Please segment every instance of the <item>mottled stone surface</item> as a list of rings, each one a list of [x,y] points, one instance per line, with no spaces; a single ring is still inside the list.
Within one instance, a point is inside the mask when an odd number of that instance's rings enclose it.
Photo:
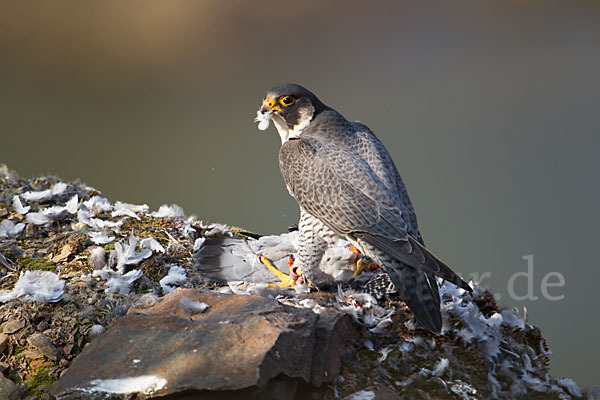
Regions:
[[[28,338],[27,341],[30,345],[34,346],[46,357],[52,360],[58,360],[62,355],[61,351],[58,349],[56,347],[48,337],[41,333],[35,333]]]
[[[18,319],[12,319],[5,322],[1,325],[0,326],[0,331],[6,334],[11,334],[15,333],[21,329],[25,326],[25,321]]]
[[[348,315],[330,309],[319,315],[311,310],[282,305],[274,299],[252,296],[205,293],[190,289],[177,289],[151,308],[131,310],[104,334],[87,346],[57,383],[52,386],[51,393],[58,397],[79,398],[101,397],[101,392],[88,392],[98,383],[92,381],[144,376],[150,376],[166,380],[166,384],[158,390],[154,387],[146,390],[148,397],[202,392],[206,396],[209,391],[221,395],[263,398],[274,396],[282,400],[294,398],[299,384],[317,386],[335,379],[341,365],[340,358],[347,343],[357,333],[354,323]],[[182,310],[180,302],[182,293],[191,301],[202,301],[210,306],[206,312],[190,316]]]

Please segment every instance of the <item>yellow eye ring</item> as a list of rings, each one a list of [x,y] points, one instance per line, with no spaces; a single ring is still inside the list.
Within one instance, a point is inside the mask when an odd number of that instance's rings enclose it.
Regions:
[[[278,100],[281,105],[285,107],[291,106],[295,102],[295,98],[291,96],[284,96],[280,98]]]

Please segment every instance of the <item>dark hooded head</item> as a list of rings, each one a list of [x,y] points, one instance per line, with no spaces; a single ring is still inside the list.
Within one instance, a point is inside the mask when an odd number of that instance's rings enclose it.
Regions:
[[[292,137],[297,137],[308,124],[320,113],[329,109],[311,92],[299,85],[290,83],[272,87],[266,95],[261,108],[262,114],[272,112],[271,117],[282,139],[282,143]]]

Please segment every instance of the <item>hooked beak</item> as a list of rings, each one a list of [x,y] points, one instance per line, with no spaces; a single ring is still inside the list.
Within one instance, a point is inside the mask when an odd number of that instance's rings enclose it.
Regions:
[[[276,101],[270,97],[268,95],[263,102],[261,108],[261,112],[265,113],[266,112],[281,113],[282,109],[278,106]]]

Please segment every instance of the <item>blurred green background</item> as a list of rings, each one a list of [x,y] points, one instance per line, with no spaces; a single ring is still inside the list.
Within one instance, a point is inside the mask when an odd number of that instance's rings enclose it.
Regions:
[[[446,2],[436,3],[321,1],[283,2],[211,1],[36,1],[0,2],[0,160],[23,176],[53,173],[67,180],[81,179],[113,200],[148,204],[154,209],[164,203],[175,203],[204,220],[238,225],[263,234],[282,232],[297,221],[297,206],[284,187],[276,162],[280,139],[273,128],[262,134],[252,121],[268,87],[290,81],[302,84],[351,120],[357,119],[371,127],[387,146],[405,180],[419,216],[420,228],[430,249],[463,275],[490,273],[483,282],[501,296],[501,305],[527,308],[530,322],[540,326],[552,350],[552,374],[574,378],[582,387],[600,383],[597,365],[600,353],[596,340],[599,329],[597,286],[600,274],[597,253],[600,193],[598,186],[600,130],[600,3],[559,1]],[[539,300],[518,300],[509,296],[508,283],[512,274],[527,270],[527,255],[534,255],[533,294]],[[540,287],[545,274],[555,271],[563,274],[566,286],[548,288],[552,296],[565,295],[561,301],[544,300]],[[515,292],[523,296],[528,290],[526,278],[516,278]]]

